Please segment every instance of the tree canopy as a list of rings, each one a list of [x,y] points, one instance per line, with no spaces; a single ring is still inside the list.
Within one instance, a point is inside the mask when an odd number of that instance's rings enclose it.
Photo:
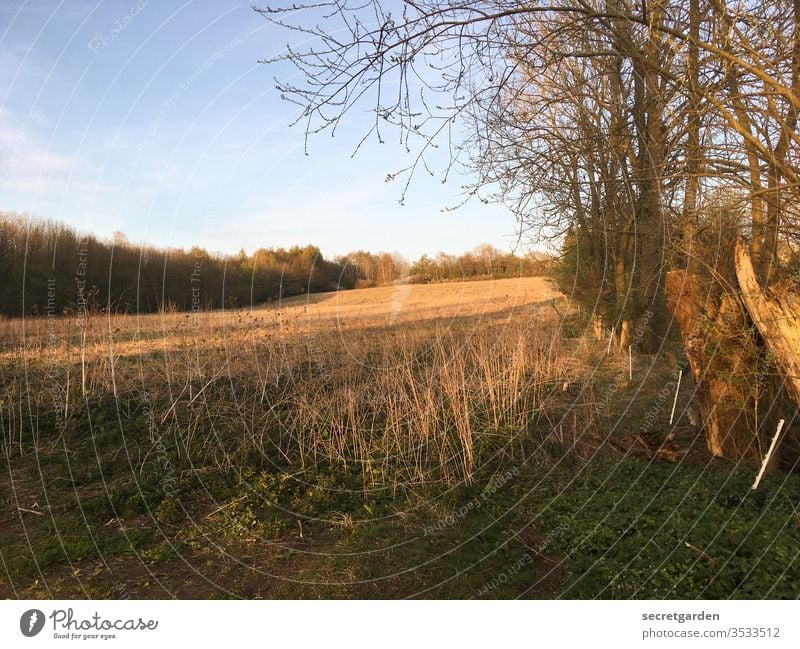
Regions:
[[[563,244],[565,260],[576,264],[572,277],[591,281],[591,306],[614,322],[625,340],[648,313],[643,346],[654,348],[665,332],[664,273],[670,268],[708,265],[707,255],[697,249],[697,238],[717,205],[739,203],[734,215],[744,210],[751,254],[764,287],[776,279],[776,260],[797,243],[798,142],[797,113],[800,102],[800,0],[762,0],[727,3],[710,0],[558,0],[548,3],[422,1],[397,3],[371,0],[356,3],[326,2],[257,9],[264,17],[305,39],[280,57],[294,64],[301,74],[278,86],[286,99],[299,105],[307,139],[324,130],[335,130],[350,112],[368,107],[375,117],[363,136],[386,140],[393,129],[414,157],[404,174],[408,182],[444,149],[449,154],[443,175],[458,164],[474,173],[467,195],[504,201],[516,214],[521,226]]]

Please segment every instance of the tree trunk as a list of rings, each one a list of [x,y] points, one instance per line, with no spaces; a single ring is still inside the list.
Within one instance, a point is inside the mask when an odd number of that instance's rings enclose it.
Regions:
[[[697,218],[697,209],[703,164],[702,161],[703,153],[700,135],[701,121],[701,103],[699,85],[699,31],[700,17],[699,0],[689,0],[689,41],[687,67],[688,87],[688,107],[686,157],[686,175],[685,198],[682,229],[684,255],[686,255],[686,270],[691,273],[695,272],[698,266],[693,243]]]
[[[666,274],[667,304],[682,332],[686,351],[696,386],[696,400],[699,409],[709,451],[714,455],[737,461],[743,460],[759,464],[768,442],[761,433],[758,416],[759,390],[752,380],[758,374],[761,355],[757,340],[752,332],[747,314],[739,298],[733,293],[724,291],[722,285],[698,274],[690,274],[683,270],[674,270]],[[771,465],[777,464],[777,454]]]
[[[796,405],[800,406],[800,360],[797,355],[800,351],[800,304],[794,296],[784,295],[780,301],[765,294],[758,283],[750,256],[744,243],[739,239],[736,248],[736,272],[741,291],[741,297],[767,348],[774,356],[776,367],[789,395]]]

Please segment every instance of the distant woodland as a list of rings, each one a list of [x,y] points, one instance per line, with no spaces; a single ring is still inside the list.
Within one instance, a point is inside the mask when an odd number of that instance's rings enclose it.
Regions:
[[[542,271],[545,264],[540,257],[509,255],[486,245],[459,256],[442,253],[410,263],[397,254],[358,251],[330,260],[314,245],[259,249],[251,254],[219,255],[200,248],[162,248],[130,242],[121,232],[109,240],[81,233],[63,224],[12,213],[0,213],[0,314],[4,316],[63,314],[81,308],[119,312],[152,312],[160,310],[204,310],[216,308],[236,308],[303,294],[384,285],[400,281],[442,281],[536,275]]]

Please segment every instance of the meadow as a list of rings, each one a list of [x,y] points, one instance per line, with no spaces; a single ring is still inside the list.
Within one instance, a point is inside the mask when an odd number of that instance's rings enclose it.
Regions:
[[[0,595],[6,597],[488,598],[535,597],[797,597],[800,593],[800,480],[796,474],[774,472],[752,493],[753,468],[708,458],[702,435],[686,418],[692,385],[682,384],[674,426],[668,424],[675,376],[684,361],[678,339],[655,356],[631,355],[594,339],[585,317],[543,277],[457,283],[407,284],[301,296],[247,309],[130,315],[87,311],[65,317],[13,319],[0,322],[0,450],[6,469],[0,473]]]

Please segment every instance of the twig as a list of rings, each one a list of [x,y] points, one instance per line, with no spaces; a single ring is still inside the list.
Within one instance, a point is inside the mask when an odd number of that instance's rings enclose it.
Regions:
[[[678,380],[672,409],[670,417],[670,421],[669,424],[672,425],[673,424],[674,416],[676,408],[680,387],[682,376],[682,368],[679,372]]]
[[[629,379],[632,380],[632,345],[629,345]]]
[[[218,513],[223,510],[245,499],[250,494],[245,494],[233,500],[218,507],[204,517],[207,519]]]
[[[759,472],[752,486],[752,490],[756,490],[766,470],[769,461],[776,447],[778,439],[784,424],[784,418],[779,420],[776,431],[773,437],[769,448],[764,458]]]
[[[34,514],[40,516],[44,516],[44,512],[34,510],[21,507],[17,507],[19,511]]]
[[[713,564],[715,562],[714,558],[710,557],[706,552],[699,548],[691,544],[687,541],[684,541],[685,546],[697,552],[700,556],[704,558]]]
[[[608,355],[610,352],[613,340],[614,340],[615,334],[615,326],[612,326],[612,330],[611,331],[607,350],[606,354]]]

